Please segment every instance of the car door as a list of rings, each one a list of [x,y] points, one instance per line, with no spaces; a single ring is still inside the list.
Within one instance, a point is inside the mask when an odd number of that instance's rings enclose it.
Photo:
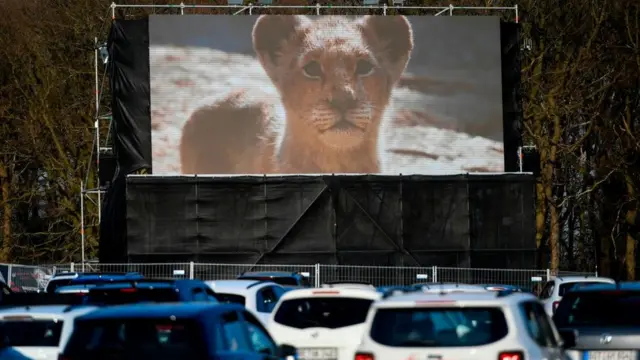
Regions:
[[[221,324],[219,338],[216,342],[216,350],[215,354],[217,358],[227,360],[257,360],[264,358],[254,351],[254,347],[249,338],[245,322],[245,318],[237,311],[230,311],[221,315]]]
[[[274,360],[279,359],[278,354],[278,347],[277,345],[260,321],[248,311],[244,310],[242,314],[245,323],[250,345],[254,351],[262,356],[261,359],[268,360]]]
[[[521,307],[528,335],[539,347],[542,354],[542,358],[553,360],[559,360],[563,359],[563,350],[560,345],[560,339],[558,333],[544,309],[538,302],[531,301],[523,303]]]

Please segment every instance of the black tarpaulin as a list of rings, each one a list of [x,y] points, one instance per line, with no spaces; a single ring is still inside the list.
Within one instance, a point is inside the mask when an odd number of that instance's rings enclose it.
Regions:
[[[520,90],[521,86],[520,39],[521,26],[517,23],[513,23],[501,22],[500,28],[501,46],[502,86],[504,153],[505,159],[505,172],[518,172],[518,159],[517,150],[522,144],[523,122],[523,113],[522,98]]]
[[[131,176],[127,178],[128,259],[133,262],[160,260],[255,264],[331,264],[385,266],[488,266],[532,267],[535,263],[535,247],[533,194],[534,184],[531,175],[402,176],[337,176],[173,177]]]

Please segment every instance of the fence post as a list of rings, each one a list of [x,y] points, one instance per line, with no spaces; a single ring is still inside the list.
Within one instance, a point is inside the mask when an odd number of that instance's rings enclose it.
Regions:
[[[189,264],[189,279],[193,279],[195,278],[194,263],[192,260]]]
[[[314,279],[315,277],[314,286],[317,288],[319,288],[321,283],[320,280],[320,265],[321,264],[317,263],[315,265],[315,272]]]
[[[551,272],[549,268],[547,268],[546,271],[546,281],[550,281],[551,279]]]
[[[438,279],[437,266],[432,266],[432,283],[437,283],[438,281]]]
[[[12,264],[8,264],[7,275],[7,279],[6,279],[8,287],[10,287],[11,288],[13,284],[12,283]]]
[[[71,262],[70,265],[70,272],[75,272],[75,266],[74,262]]]

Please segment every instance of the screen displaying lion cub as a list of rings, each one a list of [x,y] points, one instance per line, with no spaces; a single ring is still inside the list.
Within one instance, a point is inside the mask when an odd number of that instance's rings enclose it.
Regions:
[[[227,97],[201,107],[195,110],[183,127],[180,148],[182,174],[325,173],[379,173],[379,134],[393,87],[405,69],[413,47],[413,36],[410,24],[404,16],[367,16],[356,20],[338,16],[326,16],[313,20],[304,16],[265,15],[258,18],[253,29],[253,46],[258,59],[279,94],[279,99],[270,100],[256,89],[231,89]]]

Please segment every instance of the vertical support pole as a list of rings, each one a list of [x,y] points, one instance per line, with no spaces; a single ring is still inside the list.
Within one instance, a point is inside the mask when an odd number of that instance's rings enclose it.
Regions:
[[[195,277],[195,268],[194,263],[192,260],[189,264],[189,279],[193,280]]]
[[[80,228],[81,236],[81,250],[82,272],[86,271],[85,270],[85,237],[84,210],[84,195],[85,197],[84,183],[85,182],[81,181],[80,203],[81,219],[81,230]]]
[[[514,7],[515,13],[515,23],[519,23],[519,11],[517,3]]]
[[[184,10],[185,6],[184,2],[181,2],[180,5],[180,14],[183,15],[184,15]]]
[[[316,3],[316,15],[320,16],[318,15],[320,15],[320,11],[321,7],[320,3]]]
[[[551,279],[551,271],[548,267],[546,270],[546,281],[550,281]]]
[[[522,173],[523,171],[523,150],[522,146],[519,146],[517,152],[518,160],[519,172]]]
[[[252,15],[253,4],[251,3],[249,3],[249,15]]]
[[[387,14],[387,6],[386,2],[383,6],[383,16],[386,16]]]
[[[75,272],[75,264],[76,263],[72,262],[71,261],[69,271],[71,272]]]
[[[102,193],[100,187],[99,167],[100,157],[100,117],[99,113],[100,101],[99,78],[99,74],[98,59],[100,55],[99,50],[98,42],[98,38],[96,36],[94,39],[94,48],[95,46],[94,55],[95,98],[95,120],[94,127],[95,125],[96,147],[96,172],[98,195],[97,200],[98,214],[98,218],[99,224],[101,221],[101,197]],[[84,191],[83,194],[84,197]]]
[[[451,3],[449,6],[449,16],[453,16],[453,13],[454,7]]]
[[[115,12],[116,6],[117,6],[115,2],[112,2],[111,6],[112,20],[115,20]]]
[[[320,276],[321,278],[320,264],[318,263],[316,264],[315,265],[315,270],[314,283],[314,287],[319,288],[321,285],[321,281]]]
[[[432,283],[437,283],[438,281],[438,275],[437,266],[432,266]]]
[[[9,287],[11,288],[13,284],[12,277],[12,264],[9,264],[8,266],[7,273],[7,277],[6,282],[8,286]]]

